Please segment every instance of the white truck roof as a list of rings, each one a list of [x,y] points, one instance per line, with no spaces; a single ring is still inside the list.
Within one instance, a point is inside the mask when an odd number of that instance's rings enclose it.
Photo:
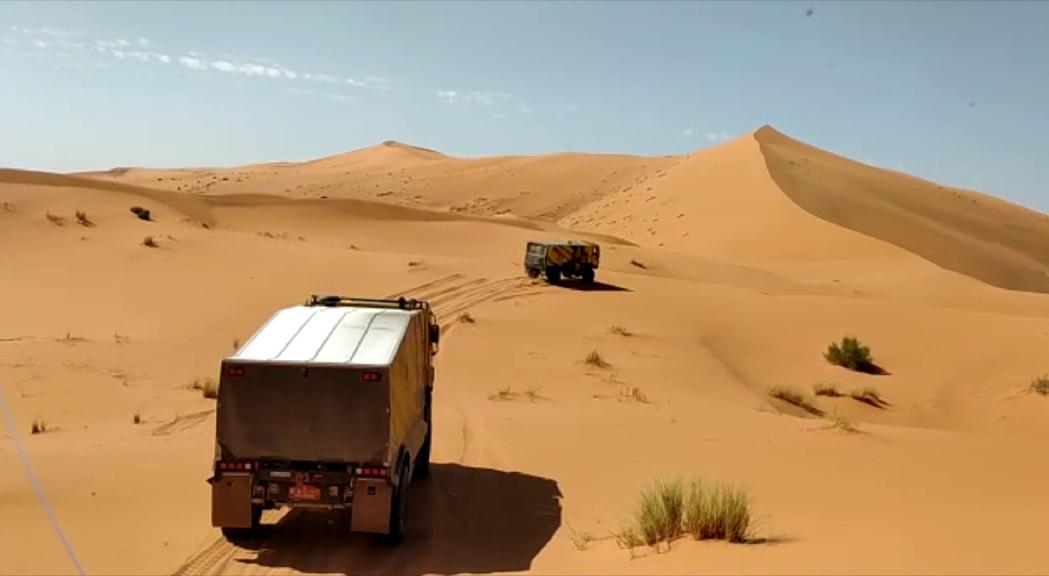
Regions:
[[[393,360],[415,311],[384,308],[305,306],[296,306],[278,310],[229,360],[256,362],[340,364],[350,366],[388,366]]]

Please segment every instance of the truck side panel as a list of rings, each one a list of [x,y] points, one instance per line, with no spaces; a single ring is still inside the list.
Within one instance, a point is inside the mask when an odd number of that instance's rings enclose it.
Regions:
[[[425,390],[429,380],[425,355],[429,355],[429,349],[424,346],[426,331],[426,317],[420,313],[412,317],[399,350],[390,368],[389,387],[391,412],[390,416],[391,450],[403,444],[408,448],[413,457],[417,454],[425,435],[424,412]]]

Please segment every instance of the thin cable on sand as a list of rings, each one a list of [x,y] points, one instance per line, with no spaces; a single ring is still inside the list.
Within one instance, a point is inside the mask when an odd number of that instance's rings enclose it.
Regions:
[[[22,462],[24,468],[36,495],[47,515],[53,529],[65,548],[79,575],[83,576],[84,572],[80,562],[59,524],[53,510],[45,496],[42,486],[33,471],[16,429],[15,423],[7,404],[2,387],[0,387],[0,410],[3,414],[6,425]]]

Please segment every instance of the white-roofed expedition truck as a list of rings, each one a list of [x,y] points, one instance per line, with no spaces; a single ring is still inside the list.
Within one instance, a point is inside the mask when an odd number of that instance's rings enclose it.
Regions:
[[[440,328],[428,304],[417,300],[382,300],[313,295],[305,304],[279,310],[236,352],[222,361],[218,397],[214,473],[209,482],[212,488],[212,522],[230,539],[249,534],[259,525],[262,509],[285,507],[350,509],[350,531],[378,534],[390,543],[399,543],[404,531],[408,486],[413,477],[428,472],[432,434],[433,357],[437,352]]]

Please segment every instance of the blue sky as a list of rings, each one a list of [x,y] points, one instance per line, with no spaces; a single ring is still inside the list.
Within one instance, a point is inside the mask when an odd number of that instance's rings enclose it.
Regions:
[[[310,159],[394,139],[464,156],[564,151],[617,152],[660,156],[697,150],[770,123],[791,136],[862,161],[945,183],[978,189],[1049,213],[1049,149],[1043,137],[1049,127],[1049,2],[644,2],[347,2],[0,3],[0,165],[66,172],[129,165],[176,167]]]

